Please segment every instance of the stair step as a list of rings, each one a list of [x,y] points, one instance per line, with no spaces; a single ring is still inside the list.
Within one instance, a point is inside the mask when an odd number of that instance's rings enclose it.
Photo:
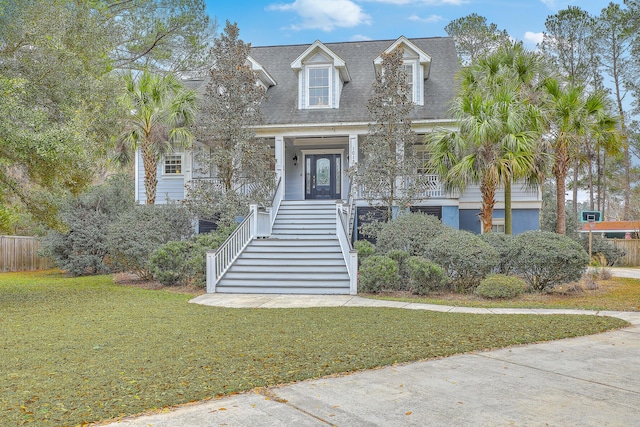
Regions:
[[[312,265],[316,268],[319,266],[339,266],[344,267],[344,263],[342,255],[331,257],[314,258],[312,253],[307,257],[299,257],[295,258],[291,257],[272,258],[256,257],[241,257],[237,259],[233,267],[240,266],[251,266],[257,269],[261,268],[261,266],[299,266],[308,267]]]
[[[333,273],[311,274],[304,272],[300,273],[292,272],[293,273],[281,272],[268,273],[260,272],[236,272],[230,269],[224,276],[222,280],[255,280],[265,282],[278,282],[282,281],[286,282],[293,281],[306,281],[321,280],[325,281],[342,280],[349,281],[349,277],[345,266],[345,271],[340,273]]]
[[[279,254],[267,251],[256,251],[246,252],[246,250],[238,260],[243,259],[251,259],[282,260],[292,259],[299,260],[329,260],[344,259],[341,251],[323,252],[304,251],[302,252],[288,252]]]
[[[223,293],[236,293],[259,294],[312,294],[316,295],[341,294],[349,294],[349,286],[332,282],[323,283],[319,282],[315,283],[313,287],[305,287],[301,284],[291,283],[287,286],[262,286],[259,284],[254,284],[245,282],[242,286],[232,285],[223,285],[219,284],[216,288],[216,292]]]
[[[317,265],[314,264],[302,265],[297,265],[278,263],[274,263],[269,265],[263,264],[245,264],[235,263],[229,270],[229,272],[238,273],[245,273],[249,272],[254,273],[263,273],[267,274],[274,273],[304,273],[308,275],[319,275],[327,273],[344,273],[346,269],[343,261],[342,265],[335,263],[331,264]]]

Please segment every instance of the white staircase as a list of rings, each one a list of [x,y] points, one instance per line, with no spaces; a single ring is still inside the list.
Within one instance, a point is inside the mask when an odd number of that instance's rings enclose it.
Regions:
[[[218,282],[215,292],[226,293],[268,293],[291,294],[350,294],[350,278],[336,233],[336,201],[282,201],[274,223],[271,238],[253,239]]]

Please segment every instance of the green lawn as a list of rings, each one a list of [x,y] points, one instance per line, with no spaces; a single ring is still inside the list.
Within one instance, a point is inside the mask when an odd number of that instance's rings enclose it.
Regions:
[[[475,315],[378,308],[250,309],[225,309],[188,304],[189,295],[115,285],[109,276],[70,279],[49,272],[25,274],[5,273],[0,278],[0,425],[73,426],[246,390],[253,388],[385,365],[511,345],[595,333],[627,325],[619,319],[584,316]]]

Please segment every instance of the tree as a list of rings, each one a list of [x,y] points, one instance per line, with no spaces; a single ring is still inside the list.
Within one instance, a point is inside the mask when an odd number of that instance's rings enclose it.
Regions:
[[[583,138],[594,124],[607,114],[607,96],[603,91],[595,91],[587,94],[585,87],[580,85],[562,84],[557,78],[548,78],[542,83],[547,95],[545,108],[548,112],[550,121],[549,134],[549,149],[553,154],[553,164],[552,171],[556,179],[557,223],[557,233],[564,234],[566,229],[565,193],[566,189],[566,178],[570,165],[578,154],[579,146]]]
[[[568,8],[560,11],[554,15],[548,16],[545,22],[545,30],[542,43],[540,45],[541,51],[549,57],[563,77],[573,84],[588,84],[593,77],[590,66],[592,58],[593,43],[592,42],[595,20],[589,13],[576,6],[568,6]]]
[[[102,152],[101,145],[109,136],[114,123],[112,114],[114,82],[107,73],[110,64],[99,44],[106,38],[105,30],[82,2],[19,0],[14,1],[0,0],[0,91],[2,98],[0,105],[0,206],[21,205],[38,221],[56,227],[56,206],[53,200],[68,191],[78,194],[92,179],[95,166],[95,154]]]
[[[636,78],[637,73],[631,53],[633,40],[637,36],[638,20],[634,19],[633,10],[623,8],[618,4],[610,3],[606,8],[602,9],[600,16],[596,19],[596,30],[595,34],[601,55],[601,66],[610,77],[613,88],[614,99],[619,118],[619,125],[623,140],[624,164],[624,212],[623,216],[625,220],[630,219],[631,171],[631,156],[627,139],[628,135],[626,113],[623,103],[624,99]],[[632,7],[637,8],[637,2],[628,2]]]
[[[524,179],[534,183],[541,179],[540,153],[537,148],[542,128],[540,112],[530,98],[531,83],[538,72],[539,60],[535,55],[524,50],[521,45],[516,44],[508,48],[503,48],[479,60],[475,64],[461,72],[461,87],[454,101],[451,113],[458,123],[459,129],[454,131],[439,129],[427,136],[427,146],[431,154],[430,165],[440,176],[448,190],[464,190],[469,183],[480,184],[482,203],[480,217],[484,234],[490,232],[497,188],[502,185],[505,191],[505,233],[510,234],[512,229],[511,210],[511,184],[514,179]]]
[[[545,22],[546,30],[540,47],[554,65],[562,77],[572,84],[580,84],[597,88],[600,84],[601,77],[593,71],[592,62],[598,62],[597,46],[594,39],[595,19],[587,12],[576,6],[569,6],[568,8],[548,17]],[[586,136],[580,148],[582,155],[576,156],[573,168],[573,212],[577,215],[578,181],[581,167],[586,165],[590,183],[592,182],[591,175],[591,161],[593,148],[590,140]]]
[[[416,137],[411,128],[411,121],[408,117],[413,105],[408,95],[410,90],[407,81],[407,75],[403,65],[403,48],[399,47],[388,53],[383,53],[381,68],[373,85],[373,95],[368,102],[368,108],[371,118],[368,133],[362,144],[365,162],[364,166],[358,164],[351,172],[354,182],[363,189],[363,196],[371,205],[383,207],[386,212],[385,221],[393,218],[393,206],[408,207],[421,181],[421,177],[415,173],[419,165],[413,153],[413,147]]]
[[[193,76],[207,69],[210,65],[209,47],[215,33],[216,23],[206,13],[206,2],[202,0],[136,0],[132,1],[112,0],[98,1],[95,9],[99,12],[105,25],[110,28],[110,36],[109,54],[115,68],[135,69],[139,70],[148,69],[158,72],[171,72],[181,75]]]
[[[187,198],[189,208],[200,217],[215,218],[225,215],[225,222],[232,222],[236,216],[245,214],[249,199],[265,203],[274,185],[273,156],[272,150],[256,138],[254,127],[262,122],[260,106],[266,95],[265,89],[257,83],[257,76],[248,61],[251,46],[240,39],[238,26],[227,21],[224,31],[215,41],[212,51],[214,64],[210,71],[205,93],[201,101],[195,132],[201,147],[196,156],[202,173],[213,178],[208,180],[194,180],[190,185]]]
[[[0,0],[0,123],[0,211],[6,212],[19,205],[37,221],[56,226],[56,200],[68,191],[76,194],[94,180],[96,167],[101,165],[109,141],[117,132],[121,111],[114,105],[120,90],[114,68],[141,68],[145,66],[161,69],[182,70],[211,62],[201,57],[213,26],[204,12],[204,0],[80,0]]]
[[[129,113],[124,122],[125,127],[118,142],[117,159],[122,162],[129,161],[133,152],[140,148],[145,174],[146,204],[155,204],[157,181],[157,168],[160,157],[178,147],[188,147],[194,138],[190,128],[195,119],[196,95],[194,91],[186,90],[182,82],[172,74],[161,76],[145,70],[138,78],[131,72],[124,76],[126,91],[120,98],[121,105]]]
[[[450,37],[453,37],[458,55],[462,65],[467,66],[475,63],[477,59],[482,57],[496,50],[500,47],[512,43],[506,30],[499,30],[496,24],[492,23],[488,25],[485,17],[473,13],[469,15],[452,21],[444,29]]]

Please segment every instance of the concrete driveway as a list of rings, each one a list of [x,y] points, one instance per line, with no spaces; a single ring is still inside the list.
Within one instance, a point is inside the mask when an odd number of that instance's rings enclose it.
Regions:
[[[353,374],[307,381],[265,389],[178,408],[169,412],[122,420],[108,425],[114,427],[297,426],[549,426],[634,426],[640,424],[640,313],[608,312],[585,312],[594,315],[612,315],[629,321],[634,325],[621,330],[589,336],[462,355],[359,372]],[[415,309],[431,309],[428,305],[386,302],[352,297],[298,298],[291,296],[232,296],[204,295],[194,301],[210,305],[266,307],[325,305],[381,305]],[[452,307],[436,306],[439,311],[466,311],[498,313],[577,313],[577,310],[464,309]]]

